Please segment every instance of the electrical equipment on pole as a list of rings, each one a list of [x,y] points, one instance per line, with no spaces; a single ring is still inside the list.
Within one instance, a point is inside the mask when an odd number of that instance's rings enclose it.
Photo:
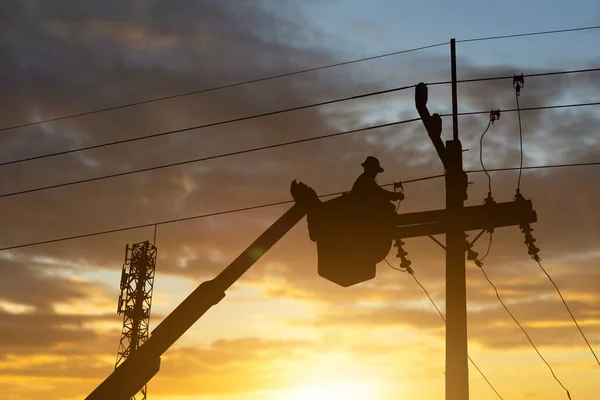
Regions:
[[[439,114],[430,115],[427,108],[428,90],[424,83],[417,84],[415,94],[415,105],[446,172],[446,209],[399,214],[393,205],[381,207],[363,207],[349,193],[323,203],[309,186],[293,181],[290,192],[296,203],[214,279],[203,283],[170,314],[166,317],[137,352],[130,351],[130,357],[117,367],[114,372],[89,395],[85,400],[126,400],[137,393],[160,370],[160,357],[205,313],[225,297],[225,292],[270,248],[307,214],[309,237],[317,244],[318,274],[344,288],[375,278],[377,263],[384,260],[393,243],[397,248],[402,268],[412,274],[403,239],[441,234],[446,234],[446,255],[447,319],[446,346],[446,400],[469,400],[468,372],[465,256],[468,251],[470,259],[477,256],[469,250],[476,239],[469,244],[465,231],[478,230],[490,232],[499,227],[518,226],[527,234],[529,224],[538,221],[531,201],[519,195],[511,202],[496,203],[491,197],[482,205],[466,206],[468,182],[462,163],[462,147],[458,137],[455,40],[451,39],[453,138],[444,144],[441,137],[442,125]],[[530,245],[530,255],[536,252],[536,246]]]

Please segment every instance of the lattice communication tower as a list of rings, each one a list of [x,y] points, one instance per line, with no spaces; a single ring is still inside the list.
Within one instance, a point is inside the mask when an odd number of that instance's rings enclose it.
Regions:
[[[155,269],[158,249],[147,241],[130,245],[126,245],[126,255],[123,267],[120,285],[121,293],[119,297],[117,313],[123,315],[123,327],[116,362],[115,369],[121,364],[149,338],[149,322],[154,282]],[[131,399],[136,400],[146,400],[147,384]]]

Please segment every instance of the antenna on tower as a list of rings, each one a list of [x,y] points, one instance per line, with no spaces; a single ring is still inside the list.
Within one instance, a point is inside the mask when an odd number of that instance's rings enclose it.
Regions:
[[[157,255],[157,248],[148,241],[126,246],[125,260],[122,270],[120,286],[121,292],[118,301],[117,315],[123,314],[123,325],[115,369],[121,364],[149,338],[149,322],[154,282],[154,278]],[[138,393],[130,398],[134,400],[146,400],[147,390],[147,384]]]

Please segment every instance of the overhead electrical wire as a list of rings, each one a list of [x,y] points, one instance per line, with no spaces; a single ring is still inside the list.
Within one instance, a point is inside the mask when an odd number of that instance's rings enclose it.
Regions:
[[[255,83],[317,71],[372,60],[413,52],[448,45],[448,40],[444,42],[403,50],[385,53],[373,56],[364,57],[352,60],[284,73],[227,84],[170,95],[112,106],[104,108],[97,109],[26,123],[0,128],[0,132],[20,128],[31,126],[73,118],[141,105],[177,98],[198,94]],[[474,38],[455,40],[459,43],[463,43],[521,37],[543,35],[600,29],[600,25],[583,27],[555,30],[524,33]]]
[[[182,97],[192,95],[198,94],[255,83],[301,74],[367,61],[377,59],[438,47],[449,44],[449,41],[440,43],[424,46],[372,56],[360,58],[348,61],[335,63],[317,67],[305,69],[259,78],[197,90],[171,95],[119,105],[88,111],[32,122],[26,123],[0,128],[0,131],[4,131],[46,123],[109,111],[120,109]]]
[[[489,240],[486,252],[479,260],[480,261],[482,261],[486,259],[488,255],[489,255],[493,240],[493,232],[489,232]]]
[[[538,349],[533,342],[530,336],[512,313],[508,308],[500,296],[497,288],[490,279],[481,264],[479,267],[488,282],[493,288],[495,292],[497,298],[505,310],[525,335],[529,342],[540,358],[546,365],[549,369],[553,377],[566,392],[569,399],[572,399],[569,391],[563,384],[556,375],[554,371],[550,365],[542,355]]]
[[[78,152],[127,143],[185,132],[193,130],[198,130],[238,122],[270,116],[322,106],[333,104],[340,102],[359,99],[372,96],[381,95],[413,88],[416,85],[411,85],[362,94],[314,103],[306,105],[289,108],[263,113],[221,121],[211,123],[196,125],[189,127],[152,134],[110,142],[57,152],[10,161],[1,162],[0,166],[8,165],[62,155],[70,154]]]
[[[491,125],[493,121],[491,118],[486,128],[480,138],[479,154],[480,158],[480,163],[482,167],[483,170],[487,176],[488,180],[488,195],[491,196],[492,194],[491,176],[490,175],[486,169],[484,164],[483,161],[483,140]]]
[[[587,68],[585,69],[567,70],[525,74],[523,74],[523,77],[539,77],[574,74],[581,73],[599,72],[600,68]],[[509,76],[504,76],[488,77],[476,78],[458,79],[456,83],[470,83],[490,81],[501,80],[513,79],[514,75]],[[435,82],[427,83],[428,86],[443,85],[451,84],[451,81],[437,81]]]
[[[415,281],[420,287],[424,292],[435,309],[440,316],[442,320],[446,323],[446,319],[445,317],[431,296],[427,290],[420,282],[417,278],[414,273],[409,273]],[[487,383],[489,386],[501,400],[503,400],[502,396],[498,392],[485,375],[472,359],[469,355],[467,355],[468,359]],[[388,266],[393,269],[402,272],[408,272],[406,271],[395,267],[386,259],[383,260],[388,264]]]
[[[83,234],[29,243],[27,244],[16,245],[0,248],[0,251],[9,250],[64,241],[120,232],[175,223],[210,217],[259,209],[294,203],[293,199],[276,202],[263,204],[259,205],[221,211],[174,219],[159,221],[114,229]],[[440,178],[445,174],[438,174],[425,177],[417,178],[403,181],[403,184],[425,181]],[[317,196],[320,198],[328,197],[342,194],[347,192],[338,192]],[[394,185],[393,183],[380,185],[386,187]]]
[[[0,198],[8,197],[22,194],[29,193],[84,183],[112,178],[160,169],[183,165],[193,163],[221,158],[281,147],[328,138],[350,134],[358,132],[394,126],[420,120],[420,117],[411,119],[382,124],[340,132],[301,139],[269,145],[231,152],[189,160],[165,164],[158,166],[111,174],[92,178],[84,179],[63,183],[3,194],[0,194]]]
[[[544,31],[533,32],[527,33],[513,34],[494,36],[475,38],[468,39],[456,40],[457,43],[463,43],[481,41],[487,41],[492,40],[512,38],[529,36],[533,36],[553,34],[582,31],[589,30],[593,30],[600,29],[600,26],[588,26],[586,27],[582,27],[565,29]]]
[[[413,118],[405,120],[359,128],[352,130],[317,136],[253,148],[193,159],[191,160],[182,161],[117,173],[105,175],[62,183],[18,191],[0,194],[0,198],[8,197],[52,189],[80,184],[124,176],[144,172],[172,167],[232,156],[243,154],[307,142],[365,131],[394,126],[417,121],[421,118]],[[520,109],[522,111],[531,111],[555,108],[565,108],[600,105],[600,101],[591,103],[583,103],[564,105],[532,107]],[[476,111],[470,112],[457,113],[460,115],[472,115],[488,113],[490,111]],[[501,110],[501,112],[512,112],[517,110],[510,109],[508,110]],[[453,114],[440,114],[443,117],[450,116]]]
[[[562,302],[572,319],[591,352],[593,356],[600,367],[600,361],[594,350],[589,342],[587,338],[569,307],[566,302],[560,290],[548,272],[544,268],[539,260],[532,257],[536,262],[545,275],[546,275],[556,290]]]
[[[51,153],[19,159],[0,162],[0,166],[9,165],[79,152],[138,141],[170,135],[184,132],[212,127],[259,118],[316,107],[333,104],[340,102],[353,100],[401,91],[413,88],[417,85],[408,85],[399,87],[331,100],[269,112],[204,124],[152,134],[87,146]],[[599,72],[600,68],[585,69],[529,74],[524,74],[523,77],[536,77],[556,75],[580,73]],[[496,80],[513,79],[513,76],[497,76],[499,77],[477,78],[458,80],[457,83],[464,83]],[[438,82],[427,83],[428,86],[441,85],[446,85],[451,83],[451,81],[440,81]]]
[[[544,169],[557,168],[576,167],[591,166],[595,166],[600,165],[600,162],[583,162],[581,163],[575,163],[559,164],[536,166],[526,166],[522,168],[522,170],[529,170]],[[487,172],[512,171],[521,169],[520,167],[506,167],[502,168],[491,168],[493,169],[486,168]],[[475,169],[477,170],[472,170],[464,171],[467,173],[479,173],[485,171],[482,169]]]
[[[545,110],[552,109],[573,108],[577,107],[596,106],[600,105],[600,102],[589,102],[587,103],[577,103],[562,105],[539,106],[535,107],[530,107],[517,109],[517,108],[509,109],[505,109],[499,110],[503,113],[514,112],[521,111],[519,112],[528,111]],[[474,111],[470,112],[459,112],[458,115],[461,116],[488,114],[490,111]],[[444,113],[439,115],[445,117],[453,115],[450,113]]]
[[[174,219],[153,222],[137,225],[71,236],[9,246],[0,248],[0,251],[9,250],[33,246],[53,243],[95,236],[150,227],[157,225],[163,225],[198,219],[264,208],[293,203],[293,200],[278,202],[216,212]],[[560,164],[524,167],[523,170],[533,170],[553,168],[600,166],[600,161],[598,162]],[[403,181],[403,184],[430,180],[440,178],[446,176],[443,174],[439,174]],[[488,169],[489,172],[510,171],[517,169],[517,167]],[[341,192],[318,196],[324,197],[342,194],[344,192]],[[465,173],[478,173],[483,172],[483,170],[470,170]],[[380,185],[384,187],[394,186],[394,183]]]

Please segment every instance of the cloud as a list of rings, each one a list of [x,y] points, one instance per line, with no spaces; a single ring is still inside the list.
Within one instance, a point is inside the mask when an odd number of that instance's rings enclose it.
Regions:
[[[315,34],[299,21],[284,18],[245,2],[234,8],[215,2],[174,2],[167,7],[157,2],[112,3],[74,8],[56,4],[25,2],[8,6],[9,21],[2,25],[0,53],[4,62],[0,77],[6,84],[0,102],[3,126],[277,74],[337,61],[327,49],[302,46]],[[444,172],[420,121],[398,126],[106,180],[0,199],[1,242],[2,247],[291,199],[288,184],[297,178],[312,186],[319,194],[347,190],[361,171],[360,164],[366,155],[377,154],[386,169],[381,183]],[[61,315],[52,311],[55,304],[94,302],[94,307],[105,307],[119,288],[64,276],[90,273],[119,275],[124,245],[153,238],[153,228],[142,229],[13,250],[0,261],[0,301],[36,307],[30,314],[3,314],[3,354],[31,355],[63,346],[75,362],[64,371],[61,357],[25,367],[13,373],[42,377],[44,369],[66,378],[86,368],[87,385],[73,384],[72,391],[85,392],[110,366],[99,359],[115,353],[118,330],[102,333],[97,325],[120,323],[115,315]],[[387,62],[325,70],[15,130],[0,135],[0,159],[9,160],[240,117],[424,81],[447,80],[446,56],[413,54]],[[3,193],[88,178],[362,127],[414,116],[413,91],[409,90],[390,95],[305,110],[3,167],[0,171]],[[259,290],[265,305],[283,299],[295,299],[316,307],[315,318],[301,322],[309,327],[418,331],[440,340],[444,325],[411,277],[380,265],[376,279],[345,290],[316,275],[316,246],[307,239],[306,221],[302,221],[241,279]],[[594,206],[600,201],[595,170],[591,168],[523,172],[523,194],[532,199],[539,218],[533,229],[544,263],[563,291],[590,336],[596,333],[598,316],[592,305],[598,299],[596,237],[600,220]],[[286,210],[287,205],[159,226],[157,284],[169,274],[197,282],[214,277]],[[518,227],[497,229],[486,267],[504,297],[542,346],[558,348],[584,347],[545,276],[528,257]],[[592,107],[569,110],[522,113],[526,165],[595,160],[597,114]],[[214,343],[206,350],[171,350],[162,370],[172,379],[184,371],[191,364],[196,374],[231,368],[246,374],[254,363],[307,350],[309,343],[264,342],[258,338]],[[526,342],[497,302],[487,282],[473,266],[468,267],[471,340],[488,350],[520,349]],[[520,99],[522,108],[594,98],[598,74],[581,74],[528,79]],[[441,306],[445,297],[443,251],[426,239],[410,239],[405,246],[418,278]],[[517,115],[504,113],[486,135],[484,155],[487,167],[519,165]],[[511,80],[460,85],[461,111],[515,107]],[[407,185],[401,213],[445,206],[442,179]],[[459,118],[466,168],[478,168],[479,137],[487,124],[487,115]],[[512,65],[480,68],[473,60],[462,60],[461,75],[478,77],[547,71]],[[510,201],[515,191],[516,173],[492,173],[496,201]],[[430,111],[449,112],[449,87],[431,86]],[[480,204],[488,191],[484,174],[472,174],[468,205]],[[101,343],[105,336],[113,338],[92,350],[97,364],[84,366],[92,343]],[[481,255],[487,244],[483,236],[475,246]],[[450,137],[450,120],[444,119],[444,138]],[[229,381],[217,381],[206,390],[217,390]],[[384,306],[374,309],[362,308],[366,302]],[[389,351],[386,345],[376,353],[381,358]],[[268,382],[259,380],[247,387],[261,387]]]

